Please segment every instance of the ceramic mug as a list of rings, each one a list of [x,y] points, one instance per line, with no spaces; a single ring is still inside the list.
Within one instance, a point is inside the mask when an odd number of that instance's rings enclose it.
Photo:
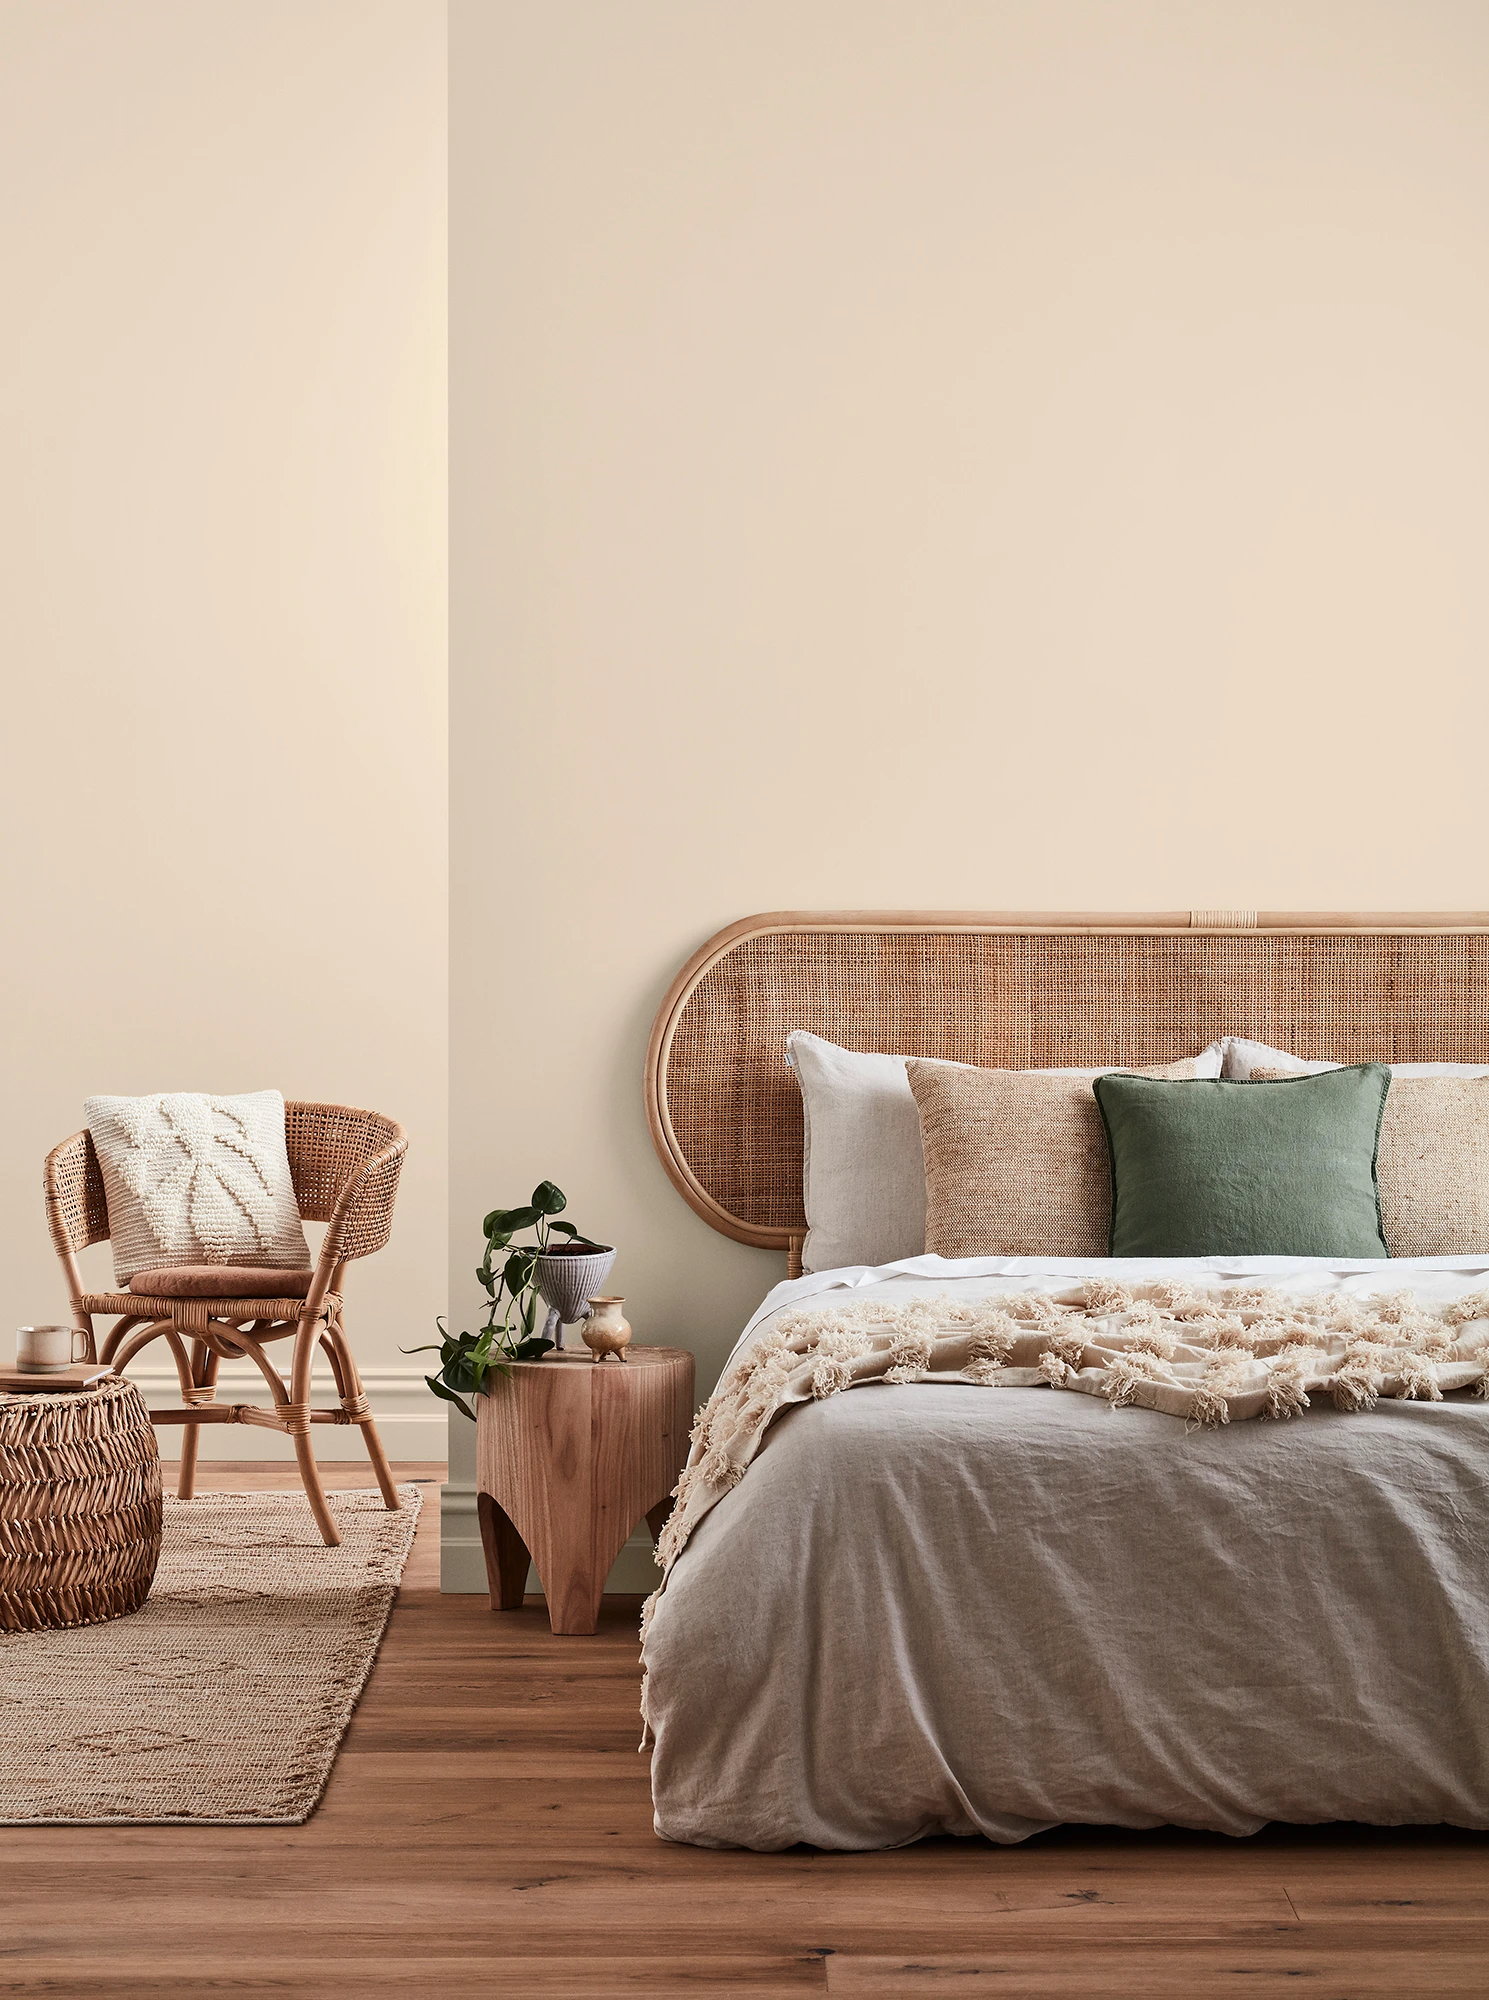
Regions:
[[[21,1370],[40,1372],[64,1369],[75,1361],[86,1361],[89,1357],[89,1335],[83,1330],[69,1325],[48,1325],[18,1328],[16,1338],[17,1367]]]

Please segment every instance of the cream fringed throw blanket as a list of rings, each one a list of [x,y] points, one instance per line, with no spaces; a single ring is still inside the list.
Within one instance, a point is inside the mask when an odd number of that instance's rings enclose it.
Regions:
[[[1433,1312],[1404,1291],[1365,1300],[1334,1292],[1291,1300],[1269,1286],[1242,1286],[1206,1295],[1185,1284],[1122,1285],[1099,1279],[1075,1286],[1065,1297],[1025,1294],[968,1302],[933,1295],[898,1304],[880,1299],[787,1311],[737,1358],[700,1414],[672,1514],[657,1543],[664,1581],[642,1610],[643,1637],[667,1575],[700,1520],[743,1478],[769,1426],[786,1407],[869,1383],[905,1384],[933,1377],[985,1387],[1050,1387],[1102,1397],[1115,1407],[1136,1404],[1206,1427],[1252,1417],[1288,1418],[1309,1405],[1310,1392],[1326,1393],[1344,1411],[1370,1410],[1382,1396],[1439,1401],[1444,1393],[1472,1386],[1489,1396],[1489,1289]]]

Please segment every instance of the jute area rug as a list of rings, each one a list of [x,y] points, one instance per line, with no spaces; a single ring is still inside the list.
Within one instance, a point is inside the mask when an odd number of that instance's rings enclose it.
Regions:
[[[417,1486],[403,1485],[401,1512],[388,1512],[376,1491],[343,1491],[329,1496],[343,1543],[326,1549],[301,1493],[218,1493],[183,1502],[166,1497],[162,1554],[151,1596],[138,1612],[97,1626],[0,1636],[0,1824],[297,1824],[309,1817],[324,1788],[355,1703],[370,1672],[409,1551],[421,1503]]]

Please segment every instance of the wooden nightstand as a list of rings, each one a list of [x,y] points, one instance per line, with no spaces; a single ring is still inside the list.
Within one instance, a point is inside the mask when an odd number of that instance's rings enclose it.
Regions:
[[[556,1634],[592,1635],[607,1574],[638,1520],[645,1516],[655,1538],[671,1510],[670,1494],[687,1454],[694,1409],[694,1357],[686,1350],[632,1345],[625,1363],[565,1352],[513,1365],[478,1403],[478,1510],[493,1610],[521,1609],[530,1557],[546,1592],[551,1628]]]

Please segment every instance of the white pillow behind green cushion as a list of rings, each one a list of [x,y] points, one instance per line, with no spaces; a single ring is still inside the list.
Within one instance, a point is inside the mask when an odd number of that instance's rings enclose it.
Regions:
[[[1304,1059],[1262,1043],[1241,1037],[1225,1036],[1220,1045],[1223,1052],[1222,1076],[1227,1079],[1248,1080],[1257,1069],[1278,1070],[1299,1074],[1317,1074],[1343,1066],[1335,1062]],[[1426,1062],[1391,1065],[1392,1073],[1403,1077],[1432,1075],[1471,1078],[1489,1077],[1489,1065]]]
[[[283,1097],[275,1090],[230,1096],[168,1092],[146,1097],[92,1097],[85,1101],[85,1114],[104,1179],[116,1279],[123,1286],[139,1270],[174,1266],[242,1264],[300,1270],[312,1263],[295,1196],[286,1149]]]
[[[817,1272],[853,1265],[878,1265],[925,1254],[926,1183],[919,1111],[907,1077],[905,1056],[848,1050],[806,1030],[794,1030],[787,1036],[787,1060],[795,1071],[804,1104],[803,1194],[808,1230],[802,1253],[804,1271]],[[1221,1074],[1222,1048],[1218,1040],[1195,1059],[1195,1076],[1215,1078]],[[1101,1069],[1071,1068],[1040,1073],[1096,1077]]]

